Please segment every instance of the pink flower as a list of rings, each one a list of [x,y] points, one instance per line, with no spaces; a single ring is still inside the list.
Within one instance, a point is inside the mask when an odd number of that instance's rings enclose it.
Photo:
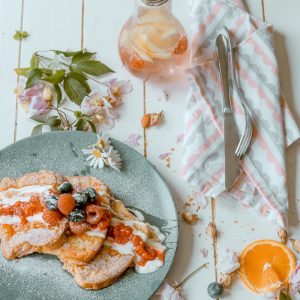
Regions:
[[[129,81],[121,80],[119,81],[115,78],[108,81],[104,83],[108,86],[107,92],[110,98],[110,100],[111,104],[115,107],[117,107],[122,104],[122,95],[125,94],[130,93],[133,89],[131,82],[128,80]]]
[[[39,83],[27,89],[23,89],[23,90],[21,94],[17,96],[19,102],[22,103],[29,101],[31,101],[32,97],[34,96],[38,96],[42,95],[42,92],[44,88],[43,84]]]
[[[43,115],[48,113],[49,111],[49,104],[46,100],[45,102],[44,98],[40,95],[36,96],[33,96],[29,105],[28,112],[30,117],[38,115]]]
[[[96,125],[97,129],[99,130],[103,129],[106,130],[110,129],[114,127],[114,120],[116,116],[113,111],[112,106],[106,98],[101,95],[98,91],[94,90],[89,95],[84,98],[81,104],[81,112],[92,117],[93,121]]]
[[[26,112],[28,112],[30,117],[34,116],[39,115],[47,114],[50,110],[49,108],[52,101],[48,101],[43,98],[43,91],[45,86],[43,84],[39,83],[27,89],[24,89],[17,97],[18,100],[22,105]]]

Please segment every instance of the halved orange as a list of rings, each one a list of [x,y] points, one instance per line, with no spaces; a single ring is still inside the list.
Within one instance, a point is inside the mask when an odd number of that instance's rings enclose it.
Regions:
[[[295,256],[287,246],[272,240],[258,240],[248,245],[242,252],[240,256],[240,264],[239,275],[248,288],[257,293],[262,293],[275,290],[287,283],[291,274],[294,270],[296,266]]]

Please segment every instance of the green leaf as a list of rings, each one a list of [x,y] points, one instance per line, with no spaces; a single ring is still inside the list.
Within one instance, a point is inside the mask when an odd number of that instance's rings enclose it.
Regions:
[[[16,30],[15,35],[14,33],[13,37],[15,40],[19,40],[26,39],[28,36],[29,38],[29,35],[27,31],[20,31]]]
[[[36,54],[34,53],[31,58],[30,64],[31,68],[37,68],[39,63],[39,60]]]
[[[82,116],[82,115],[81,111],[74,111],[74,116],[77,118],[81,118]]]
[[[34,127],[33,128],[31,134],[32,136],[35,135],[42,133],[43,126],[46,124],[39,124]]]
[[[82,53],[82,50],[74,52],[70,51],[66,51],[54,50],[54,51],[57,55],[62,54],[66,57],[71,57],[79,53]]]
[[[59,69],[61,70],[56,70],[54,74],[46,77],[42,78],[43,81],[46,81],[54,84],[58,84],[58,83],[62,82],[65,77],[65,70],[63,69]]]
[[[49,118],[48,116],[47,123],[50,127],[57,127],[61,125],[61,120],[56,116],[50,116]]]
[[[51,69],[45,68],[39,68],[42,72],[43,74],[48,75],[48,76],[53,74],[53,71]]]
[[[76,64],[83,61],[86,61],[93,57],[96,53],[97,52],[82,52],[80,53],[79,53],[73,56],[72,60],[72,64]]]
[[[21,76],[28,77],[29,74],[32,69],[33,68],[16,68],[15,70],[16,74],[20,75]]]
[[[94,76],[98,76],[113,72],[115,72],[112,70],[107,66],[99,61],[94,60],[90,60],[88,61],[84,61],[80,62],[76,65],[79,70],[81,70],[81,71]]]
[[[56,93],[57,103],[58,107],[60,105],[62,98],[62,94],[60,86],[58,84],[54,84],[54,89]]]
[[[41,79],[42,75],[42,71],[40,69],[36,68],[35,68],[31,70],[28,75],[28,80],[27,78],[25,89],[27,89],[33,86],[34,85]]]
[[[97,133],[97,129],[95,125],[92,121],[87,120],[88,124],[89,122],[90,127],[94,133]]]
[[[86,93],[90,93],[91,91],[89,84],[88,84],[86,76],[85,76],[82,74],[72,71],[67,74],[67,77],[76,79],[78,81],[85,87]]]
[[[44,116],[38,115],[36,116],[32,116],[31,119],[37,122],[44,124],[46,124],[46,119],[48,119]]]
[[[87,93],[86,86],[82,84],[83,83],[74,78],[67,77],[64,81],[64,89],[66,93],[70,100],[78,105],[80,105],[83,99],[86,95]]]
[[[280,293],[279,300],[292,300],[292,298],[288,295],[285,294],[281,291]]]
[[[82,119],[80,119],[76,122],[75,126],[76,130],[80,131],[84,131],[86,128],[87,124],[88,124],[86,120]]]

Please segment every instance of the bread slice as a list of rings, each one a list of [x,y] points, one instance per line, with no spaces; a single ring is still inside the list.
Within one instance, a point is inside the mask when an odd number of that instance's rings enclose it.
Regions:
[[[89,263],[100,250],[104,241],[106,234],[106,230],[102,236],[91,236],[85,233],[78,235],[72,234],[70,233],[66,235],[66,239],[61,247],[53,250],[46,251],[43,253],[53,254],[59,257],[59,258],[63,263],[81,265]],[[111,193],[108,187],[96,178],[89,176],[70,176],[66,179],[72,184],[75,189],[82,190],[89,187],[93,187],[98,193],[101,197],[102,205],[109,209],[110,205]]]
[[[93,290],[98,290],[106,287],[110,285],[116,281],[124,272],[128,268],[132,265],[133,260],[134,256],[129,254],[122,254],[108,247],[103,246],[99,253],[89,264],[81,266],[65,263],[63,268],[65,269],[74,276],[76,283],[83,288]]]
[[[44,249],[52,249],[61,245],[63,241],[63,235],[67,227],[67,219],[65,217],[54,226],[50,227],[44,222],[36,220],[25,224],[4,224],[0,225],[1,245],[3,256],[8,259],[12,259],[24,256],[36,252],[43,252]],[[39,171],[41,172],[29,173],[19,178],[15,179],[7,177],[3,178],[0,184],[0,191],[4,192],[10,189],[15,189],[24,188],[28,186],[43,185],[58,185],[66,180],[64,177],[54,172],[46,171]]]

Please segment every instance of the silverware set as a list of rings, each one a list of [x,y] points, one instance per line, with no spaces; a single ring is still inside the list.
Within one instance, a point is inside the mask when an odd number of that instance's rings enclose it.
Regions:
[[[216,44],[220,73],[223,91],[223,116],[224,136],[225,158],[225,186],[226,190],[232,187],[239,174],[239,162],[244,156],[249,148],[253,133],[253,123],[251,115],[251,112],[242,92],[239,85],[237,72],[235,68],[235,63],[234,50],[228,29],[224,26],[224,33],[217,35]],[[232,91],[230,91],[230,87],[229,78],[232,77],[232,88],[236,88],[239,100],[245,114],[245,126],[241,138],[238,133],[238,128],[234,118],[234,113],[232,109]]]

